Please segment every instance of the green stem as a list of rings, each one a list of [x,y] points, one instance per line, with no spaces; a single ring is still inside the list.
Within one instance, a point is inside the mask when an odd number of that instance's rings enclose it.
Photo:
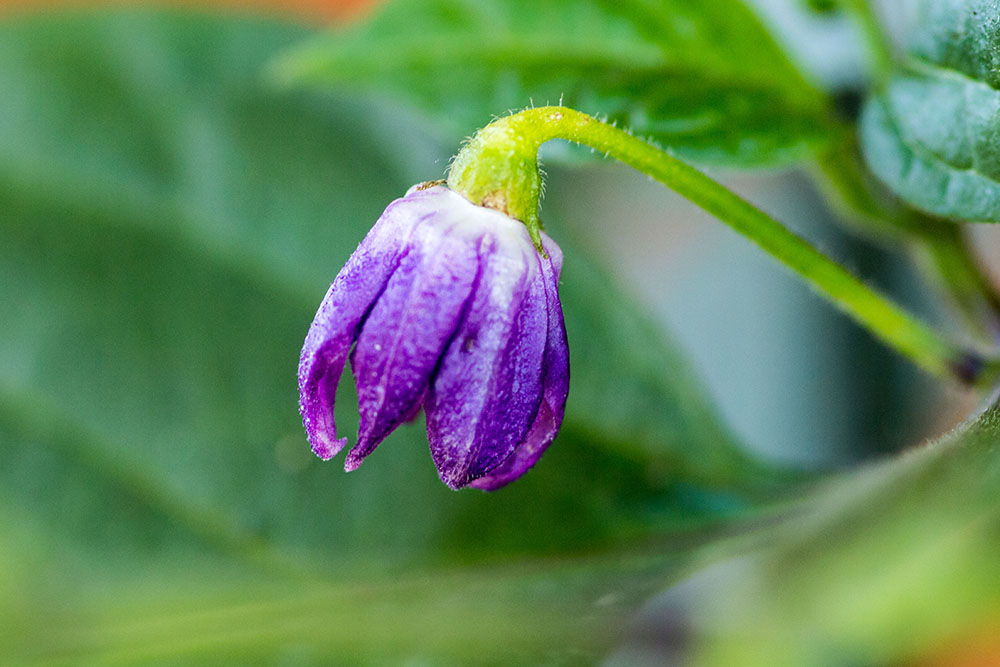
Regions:
[[[992,343],[1000,340],[1000,303],[989,282],[977,266],[959,225],[945,222],[940,224],[948,225],[932,236],[917,238],[912,251],[927,265],[926,271],[937,283],[939,291],[948,296],[956,309],[964,318],[966,322],[982,340]]]
[[[953,343],[868,286],[773,218],[698,171],[656,147],[625,132],[572,109],[561,107],[543,107],[526,110],[497,120],[479,132],[458,154],[448,175],[448,185],[476,203],[496,208],[524,222],[540,250],[540,225],[537,210],[542,185],[537,163],[538,148],[555,137],[588,146],[647,174],[720,219],[801,276],[829,301],[894,349],[931,374],[984,388],[1000,374],[1000,362]]]
[[[856,24],[860,30],[872,56],[875,76],[877,80],[884,79],[890,73],[894,59],[892,48],[872,5],[871,0],[841,0],[841,6],[853,16]]]
[[[969,329],[984,343],[994,344],[1000,340],[1000,301],[964,239],[961,225],[933,218],[903,206],[886,191],[879,188],[868,175],[861,158],[854,133],[846,132],[843,138],[817,159],[818,185],[827,192],[828,200],[835,204],[841,219],[863,234],[907,249],[933,284],[965,321]]]

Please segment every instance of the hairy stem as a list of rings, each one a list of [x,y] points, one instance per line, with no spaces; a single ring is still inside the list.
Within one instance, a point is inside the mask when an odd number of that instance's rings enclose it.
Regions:
[[[974,386],[986,386],[1000,374],[1000,363],[952,342],[867,285],[782,224],[705,175],[658,148],[621,130],[570,108],[550,106],[530,109],[496,120],[471,139],[456,158],[449,173],[448,185],[474,202],[496,208],[524,222],[538,244],[540,225],[537,211],[542,182],[537,167],[537,151],[544,142],[557,138],[588,146],[626,164],[664,184],[741,233],[806,280],[819,293],[877,337],[933,375]]]

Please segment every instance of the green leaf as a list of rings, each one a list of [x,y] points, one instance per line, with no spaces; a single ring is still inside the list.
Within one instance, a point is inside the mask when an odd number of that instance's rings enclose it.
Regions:
[[[831,123],[824,98],[801,77],[756,18],[740,0],[685,1],[525,0],[394,0],[364,24],[319,38],[281,58],[274,71],[281,80],[351,89],[374,89],[414,102],[436,119],[453,140],[472,134],[499,113],[536,104],[562,103],[588,113],[603,115],[669,147],[683,157],[700,162],[742,165],[779,164],[801,159],[830,135]]]
[[[953,664],[919,660],[961,646],[997,626],[1000,603],[1000,448],[1000,405],[995,404],[986,413],[942,439],[896,458],[826,482],[799,504],[793,517],[768,531],[768,547],[701,578],[705,585],[693,616],[702,639],[691,665],[781,666],[907,664]]]
[[[997,74],[1000,31],[995,20],[995,3],[979,0],[917,1],[915,31],[911,39],[911,59],[906,69],[893,76],[883,92],[868,100],[861,119],[862,143],[867,161],[876,175],[912,206],[939,216],[960,220],[1000,222],[1000,79]]]
[[[908,38],[909,54],[912,59],[946,69],[974,80],[982,82],[994,89],[1000,88],[1000,52],[996,49],[1000,41],[1000,27],[996,19],[996,3],[992,0],[908,0],[906,14],[912,29]]]
[[[550,561],[515,561],[500,567],[395,574],[391,576],[351,575],[329,581],[276,579],[254,575],[237,578],[202,567],[195,575],[172,573],[156,582],[140,581],[117,586],[113,596],[40,598],[34,595],[15,611],[8,605],[0,609],[0,642],[8,641],[3,664],[166,665],[272,664],[375,665],[417,662],[439,665],[593,664],[626,634],[632,609],[694,562],[692,543],[709,538],[706,534],[698,539],[634,551],[621,550],[612,556],[590,556]]]
[[[716,418],[682,359],[567,236],[558,238],[566,252],[563,293],[574,366],[565,429],[544,459],[523,479],[499,493],[451,492],[437,479],[420,423],[402,428],[350,476],[310,455],[297,410],[295,371],[302,339],[328,283],[387,203],[421,177],[400,166],[420,162],[431,173],[440,152],[401,155],[400,135],[381,130],[382,109],[345,98],[273,91],[260,80],[263,64],[309,34],[303,29],[261,20],[131,11],[50,16],[0,25],[0,285],[0,456],[0,659],[110,661],[128,658],[211,662],[227,649],[252,661],[324,662],[353,646],[373,661],[396,655],[468,655],[473,637],[520,654],[564,645],[592,655],[612,642],[625,613],[616,591],[668,581],[689,556],[645,558],[637,549],[649,536],[732,514],[771,485]],[[345,431],[357,425],[349,381],[342,397]],[[530,559],[522,570],[482,565],[516,554]],[[391,627],[387,623],[414,642],[412,649],[386,639]],[[444,614],[440,627],[424,617],[425,609]],[[633,554],[652,569],[625,567]],[[561,554],[565,561],[546,561],[538,554]],[[600,549],[607,557],[571,556]]]

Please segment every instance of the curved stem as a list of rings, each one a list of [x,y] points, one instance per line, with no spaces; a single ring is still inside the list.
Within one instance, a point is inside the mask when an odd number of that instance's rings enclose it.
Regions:
[[[987,279],[964,238],[962,227],[954,222],[939,220],[903,206],[885,190],[880,189],[867,174],[860,155],[855,134],[849,131],[829,149],[818,157],[816,174],[818,185],[826,192],[828,201],[834,204],[842,221],[869,238],[906,248],[932,284],[964,320],[970,332],[986,344],[1000,343],[1000,299]]]
[[[645,173],[714,215],[804,278],[813,288],[873,334],[931,374],[975,386],[984,386],[1000,375],[1000,362],[958,345],[927,326],[762,211],[698,171],[651,144],[585,114],[563,107],[543,107],[526,110],[494,121],[475,136],[457,156],[448,175],[448,185],[475,202],[497,208],[523,221],[537,243],[540,226],[537,213],[541,184],[537,166],[537,150],[543,143],[556,137],[588,146]]]

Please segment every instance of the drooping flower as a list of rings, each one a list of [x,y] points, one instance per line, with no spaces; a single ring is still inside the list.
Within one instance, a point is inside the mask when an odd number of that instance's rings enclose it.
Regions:
[[[524,224],[496,210],[474,204],[443,185],[415,186],[402,198],[391,203],[330,286],[306,338],[298,368],[302,417],[313,451],[324,460],[334,457],[348,442],[335,431],[334,408],[338,381],[349,358],[357,386],[360,416],[358,440],[346,457],[345,469],[355,470],[389,433],[424,409],[431,454],[442,480],[453,489],[469,486],[492,491],[514,480],[531,468],[555,437],[562,420],[568,389],[568,351],[557,287],[563,254],[553,240],[542,234],[543,254],[536,249]]]

